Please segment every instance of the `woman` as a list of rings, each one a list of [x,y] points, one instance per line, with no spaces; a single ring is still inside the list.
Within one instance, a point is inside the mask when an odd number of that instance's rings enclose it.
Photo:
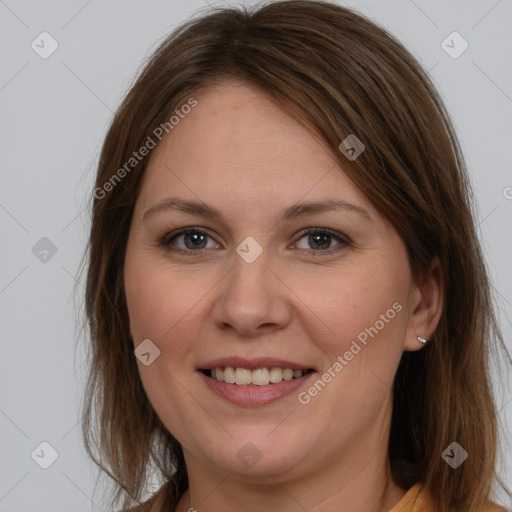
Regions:
[[[458,142],[446,111],[427,74],[395,38],[354,11],[328,2],[292,1],[267,4],[251,13],[243,9],[218,9],[179,28],[154,53],[119,109],[105,139],[96,180],[89,250],[86,301],[93,353],[82,425],[89,454],[118,484],[114,502],[126,491],[122,506],[141,512],[247,510],[486,512],[504,510],[490,501],[497,450],[497,415],[487,370],[487,350],[494,337],[501,341],[491,303],[488,280],[472,217],[468,179]],[[165,482],[152,498],[141,504],[151,463]],[[95,412],[102,427],[94,439]]]

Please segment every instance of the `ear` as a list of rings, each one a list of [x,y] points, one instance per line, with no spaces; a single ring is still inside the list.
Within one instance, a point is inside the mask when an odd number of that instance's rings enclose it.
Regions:
[[[427,340],[429,340],[437,328],[443,309],[444,283],[444,275],[442,265],[437,255],[433,260],[429,268],[412,284],[411,289],[409,306],[410,316],[407,323],[404,348],[405,351],[413,351],[421,349],[425,345],[418,340],[418,336]]]

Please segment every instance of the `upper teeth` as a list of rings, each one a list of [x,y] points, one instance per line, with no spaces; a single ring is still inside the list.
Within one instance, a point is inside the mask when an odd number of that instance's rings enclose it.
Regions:
[[[222,368],[218,367],[211,370],[211,376],[218,381],[239,385],[250,385],[250,384],[262,386],[271,383],[278,383],[284,380],[290,380],[293,378],[297,378],[302,376],[304,372],[301,370],[294,370],[290,368],[260,368],[252,370],[244,368],[236,368],[230,367]]]

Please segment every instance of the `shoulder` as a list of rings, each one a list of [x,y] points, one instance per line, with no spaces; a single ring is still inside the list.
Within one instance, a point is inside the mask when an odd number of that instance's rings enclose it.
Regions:
[[[434,512],[433,500],[427,491],[423,487],[421,483],[417,483],[408,490],[400,502],[388,512],[403,512],[406,510],[409,512]],[[505,508],[490,501],[487,504],[479,508],[477,512],[508,512]]]

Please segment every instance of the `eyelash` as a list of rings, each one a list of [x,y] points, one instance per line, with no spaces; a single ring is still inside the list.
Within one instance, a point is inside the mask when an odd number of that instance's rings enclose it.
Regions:
[[[311,250],[313,256],[329,255],[339,251],[346,247],[351,247],[353,242],[347,237],[336,233],[326,228],[307,228],[294,243],[294,244],[306,236],[312,234],[324,234],[336,239],[339,243],[337,247],[324,250]],[[212,238],[208,233],[197,228],[183,228],[183,229],[167,234],[160,240],[160,244],[168,250],[173,252],[190,256],[191,254],[196,253],[197,256],[202,256],[207,249],[194,250],[177,248],[171,248],[171,242],[178,237],[187,234],[201,234],[206,236]],[[299,249],[303,251],[308,249]]]

